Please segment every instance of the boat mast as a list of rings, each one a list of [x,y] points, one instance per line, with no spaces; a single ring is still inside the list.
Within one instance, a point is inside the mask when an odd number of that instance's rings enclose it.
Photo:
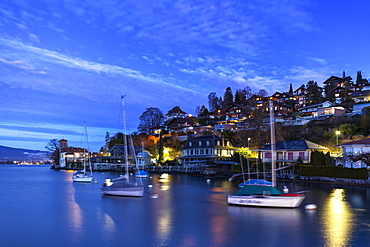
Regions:
[[[269,102],[269,106],[270,124],[270,129],[271,147],[271,161],[272,179],[272,185],[275,186],[276,186],[276,170],[275,172],[276,166],[276,160],[275,141],[275,137],[274,114],[273,103],[271,99]]]
[[[85,176],[86,172],[86,149],[87,147],[86,142],[87,144],[86,135],[86,122],[84,122],[84,141],[83,139],[84,143],[83,158],[83,173]]]
[[[127,181],[128,179],[128,173],[129,175],[128,168],[128,154],[127,141],[126,124],[126,115],[124,102],[124,98],[126,95],[122,96],[121,97],[123,111],[123,115],[124,133],[124,143],[125,161],[125,174]]]

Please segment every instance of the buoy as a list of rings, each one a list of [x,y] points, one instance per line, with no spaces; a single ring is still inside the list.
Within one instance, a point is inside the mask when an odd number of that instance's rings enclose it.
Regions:
[[[285,186],[284,185],[283,192],[284,193],[288,193],[289,191],[289,189]]]
[[[148,187],[151,188],[154,186],[150,184],[149,183]]]
[[[96,178],[94,182],[97,183],[98,183],[98,180]]]
[[[208,184],[210,181],[210,179],[207,179]]]
[[[318,207],[314,204],[307,204],[305,207],[306,210],[314,210]]]

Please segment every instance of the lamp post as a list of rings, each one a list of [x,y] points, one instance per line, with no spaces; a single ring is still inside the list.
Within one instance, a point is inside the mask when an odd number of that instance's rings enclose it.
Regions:
[[[249,158],[247,154],[247,161],[248,175],[249,180],[250,178],[250,169]],[[249,147],[249,143],[251,138],[249,136],[248,139],[248,153],[250,151]]]
[[[337,144],[337,155],[339,153],[338,149],[339,141],[339,137],[340,131],[336,131],[335,134],[336,134]]]

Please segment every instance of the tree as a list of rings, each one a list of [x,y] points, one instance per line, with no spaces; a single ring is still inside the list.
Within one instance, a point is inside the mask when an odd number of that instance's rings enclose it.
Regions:
[[[356,84],[363,83],[368,83],[368,80],[367,79],[363,79],[361,71],[358,71],[357,73]]]
[[[209,113],[208,109],[203,105],[201,106],[203,107],[197,108],[196,114],[199,116],[197,117],[202,116],[210,114]]]
[[[243,90],[243,92],[245,95],[246,100],[253,96],[254,93],[253,93],[252,89],[248,86],[246,86]]]
[[[356,83],[361,83],[362,81],[363,80],[361,71],[357,71],[357,74]]]
[[[211,92],[208,96],[209,111],[212,112],[216,110],[221,108],[221,101],[219,97],[218,98],[215,92]]]
[[[290,87],[289,92],[290,95],[293,95],[294,91],[293,90],[292,83],[290,83]]]
[[[340,124],[339,126],[339,130],[341,134],[349,137],[350,138],[358,133],[358,131],[359,127],[355,124],[354,123],[350,124],[351,123],[347,123],[343,124]]]
[[[366,107],[362,109],[362,114],[360,122],[359,129],[360,133],[366,136],[370,134],[370,107]]]
[[[267,97],[268,96],[268,92],[264,89],[262,89],[258,91],[257,94],[258,95],[263,97]]]
[[[137,129],[141,132],[149,134],[154,128],[158,128],[162,125],[165,118],[162,112],[159,108],[151,107],[150,108],[146,108],[146,111],[142,113],[140,117],[139,116],[140,123]]]
[[[237,90],[235,94],[235,98],[234,102],[237,104],[242,104],[242,105],[246,103],[246,98],[247,92],[244,88],[243,90],[239,89],[240,90]]]
[[[323,152],[321,151],[320,151],[315,150],[311,152],[311,164],[315,166],[319,166],[326,165],[326,158]]]
[[[51,139],[44,148],[51,152],[51,158],[56,166],[59,166],[60,154],[60,144],[58,139]]]
[[[307,90],[308,92],[306,96],[306,101],[308,104],[309,105],[316,104],[324,102],[323,101],[322,89],[318,86],[317,82],[312,80],[307,83]]]
[[[233,100],[233,96],[232,91],[230,87],[227,87],[225,91],[222,103],[222,110],[225,111],[234,103]]]

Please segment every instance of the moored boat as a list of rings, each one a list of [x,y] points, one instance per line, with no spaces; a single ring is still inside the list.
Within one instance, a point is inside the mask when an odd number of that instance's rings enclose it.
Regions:
[[[124,103],[124,96],[121,97],[123,112],[124,120],[124,145],[125,167],[125,175],[114,179],[106,179],[106,181],[101,187],[102,194],[106,195],[119,196],[128,196],[143,197],[144,191],[144,187],[143,187],[141,179],[140,180],[141,183],[139,185],[136,181],[134,182],[130,182],[129,175],[128,162],[129,164],[128,155],[129,157],[128,148],[128,144],[126,130],[126,119]],[[134,165],[137,165],[136,161]],[[133,154],[135,157],[134,151]]]
[[[240,184],[241,188],[238,192],[233,195],[228,195],[227,200],[228,204],[235,205],[245,206],[268,207],[273,207],[292,208],[299,207],[305,198],[305,194],[303,192],[289,193],[284,193],[279,190],[276,186],[276,175],[275,171],[276,167],[275,136],[274,123],[273,116],[272,103],[270,100],[270,120],[271,142],[271,147],[272,159],[271,158],[272,181],[271,182],[264,180],[249,180]]]
[[[74,173],[72,177],[73,182],[82,182],[91,183],[93,179],[93,175],[91,163],[90,158],[90,154],[88,150],[87,143],[88,143],[87,132],[86,122],[84,122],[84,142],[85,148],[84,146],[83,161],[83,170],[79,170]],[[88,163],[89,168],[90,172],[88,175],[87,170],[87,165],[86,163]],[[87,162],[86,161],[87,158]]]
[[[149,177],[149,174],[144,170],[140,170],[134,175],[138,178],[145,178]]]

